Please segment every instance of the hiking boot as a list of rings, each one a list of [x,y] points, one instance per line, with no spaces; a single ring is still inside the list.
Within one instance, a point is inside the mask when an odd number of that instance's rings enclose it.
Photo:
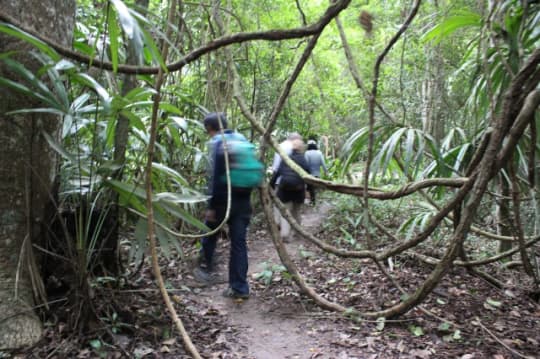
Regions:
[[[193,270],[192,274],[196,281],[204,285],[211,285],[225,283],[228,281],[219,273],[214,271],[210,271],[203,266],[198,266]]]
[[[235,299],[242,299],[244,300],[249,298],[249,294],[247,293],[240,293],[236,291],[230,287],[229,287],[223,291],[222,294],[225,297]]]
[[[212,283],[212,277],[210,272],[199,266],[197,266],[193,271],[193,275],[195,279],[199,282],[207,285]]]

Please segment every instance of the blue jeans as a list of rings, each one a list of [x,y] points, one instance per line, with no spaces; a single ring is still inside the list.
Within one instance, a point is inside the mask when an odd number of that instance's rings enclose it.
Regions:
[[[227,223],[229,228],[230,246],[229,273],[229,284],[232,289],[238,293],[243,294],[249,294],[249,286],[247,282],[248,261],[246,240],[247,228],[249,224],[251,216],[250,196],[235,196],[233,192],[230,215]],[[218,238],[216,234],[201,239],[202,249],[202,253],[209,270],[212,270],[212,261]],[[216,222],[211,222],[207,221],[206,224],[209,228],[214,229],[220,224],[225,216],[226,206],[219,206],[215,208],[216,214]]]

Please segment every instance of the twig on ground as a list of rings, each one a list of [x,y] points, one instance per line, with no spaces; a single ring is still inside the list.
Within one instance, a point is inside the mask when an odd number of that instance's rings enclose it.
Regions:
[[[397,281],[386,269],[380,262],[375,260],[375,263],[381,271],[393,284],[402,294],[408,294]],[[450,324],[456,328],[462,328],[462,326],[456,323],[439,316],[420,305],[419,304],[418,309],[427,315],[432,317],[440,321]]]
[[[483,325],[478,317],[475,317],[475,319],[472,324],[476,324],[479,326],[496,341],[513,354],[521,358],[530,359],[534,359],[534,358],[530,356],[526,356],[518,352],[511,348],[500,339],[494,334],[486,327]]]

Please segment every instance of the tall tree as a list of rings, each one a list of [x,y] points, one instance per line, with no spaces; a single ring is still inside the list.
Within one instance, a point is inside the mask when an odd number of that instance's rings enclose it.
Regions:
[[[58,136],[61,120],[56,116],[37,114],[28,114],[6,115],[11,110],[34,107],[29,97],[4,89],[0,101],[0,167],[3,172],[0,182],[0,250],[0,338],[0,349],[15,348],[30,345],[39,340],[42,332],[40,320],[33,311],[33,289],[39,284],[39,277],[34,269],[31,243],[41,236],[45,205],[49,199],[55,174],[56,163],[54,151],[50,148],[42,134],[46,132],[54,137]],[[75,13],[75,0],[0,0],[1,11],[17,20],[24,25],[57,42],[65,45],[70,43],[74,25]],[[0,53],[12,52],[14,57],[35,73],[40,64],[31,53],[29,46],[13,37],[0,34]],[[0,76],[17,80],[14,75],[0,65]]]

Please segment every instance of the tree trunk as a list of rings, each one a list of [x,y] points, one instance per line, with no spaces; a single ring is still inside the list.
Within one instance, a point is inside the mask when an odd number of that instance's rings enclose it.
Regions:
[[[444,95],[444,81],[445,77],[443,60],[440,54],[441,51],[438,45],[430,51],[431,55],[426,63],[425,78],[422,83],[421,92],[422,103],[421,108],[422,128],[424,132],[429,134],[439,141],[444,137],[445,130],[442,115],[442,102],[441,100]]]
[[[56,164],[54,151],[50,148],[41,133],[45,131],[57,138],[62,119],[55,116],[48,116],[37,114],[5,115],[12,110],[37,106],[28,98],[3,88],[0,99],[0,168],[3,173],[0,179],[0,350],[18,348],[36,343],[40,338],[42,330],[40,320],[32,309],[34,305],[32,291],[38,278],[35,274],[31,251],[31,242],[41,237],[41,222],[44,216],[43,210],[48,199],[54,177]],[[1,10],[26,25],[57,42],[65,45],[70,43],[74,20],[75,2],[71,0],[0,0]],[[15,58],[33,71],[39,66],[27,51],[31,49],[27,44],[5,35],[0,34],[0,52],[17,51]],[[0,62],[0,76],[17,80]]]

